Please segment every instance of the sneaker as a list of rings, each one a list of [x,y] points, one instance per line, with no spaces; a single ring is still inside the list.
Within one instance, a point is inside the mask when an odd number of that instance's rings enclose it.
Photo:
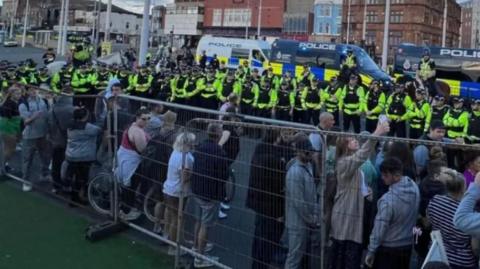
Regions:
[[[129,213],[128,214],[124,213],[125,212],[121,210],[119,215],[121,219],[125,220],[130,221],[138,219],[141,215],[142,214],[139,210],[135,209],[131,209]]]
[[[218,217],[219,219],[223,219],[227,218],[228,215],[221,210],[219,210]]]
[[[229,210],[230,209],[230,205],[226,203],[223,203],[223,201],[220,205],[221,209],[225,210]]]
[[[170,246],[169,246],[168,250],[167,255],[172,256],[176,256],[177,251],[176,247]],[[180,250],[180,256],[184,256],[184,255],[188,254],[185,250],[181,249]]]
[[[195,257],[194,262],[194,268],[205,268],[214,266],[214,264],[212,262]],[[217,261],[219,260],[219,257],[209,256],[207,255],[208,258],[212,260]]]
[[[205,252],[209,252],[213,250],[214,246],[214,244],[212,243],[207,243],[205,248]],[[197,250],[194,245],[192,248],[192,251],[197,252]]]
[[[32,185],[27,183],[24,183],[22,187],[22,191],[26,192],[30,192],[32,189]]]

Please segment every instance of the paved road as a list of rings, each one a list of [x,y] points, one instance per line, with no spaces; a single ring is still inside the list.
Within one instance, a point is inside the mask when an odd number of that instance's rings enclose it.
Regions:
[[[0,59],[3,60],[7,60],[13,63],[18,63],[25,60],[29,58],[31,58],[36,62],[41,65],[43,64],[42,57],[43,53],[46,50],[33,47],[27,47],[23,48],[19,47],[0,47]]]

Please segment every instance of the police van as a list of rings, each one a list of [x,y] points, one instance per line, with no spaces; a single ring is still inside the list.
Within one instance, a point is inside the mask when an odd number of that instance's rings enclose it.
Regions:
[[[435,61],[436,69],[437,84],[448,88],[450,96],[460,96],[466,98],[480,98],[480,50],[455,48],[433,47],[417,46],[413,44],[403,43],[397,48],[394,61],[394,68],[395,76],[409,75],[415,77],[418,65],[426,49],[429,51],[432,59]]]
[[[229,38],[215,37],[207,35],[202,37],[198,43],[196,55],[197,62],[199,61],[202,55],[203,51],[205,51],[207,56],[207,62],[210,62],[214,55],[216,55],[219,61],[225,61],[227,68],[235,69],[245,61],[249,61],[250,67],[259,69],[261,72],[268,63],[271,45],[267,41],[246,39]]]
[[[278,39],[272,45],[272,50],[270,60],[270,65],[272,66],[274,73],[281,74],[289,71],[298,77],[303,71],[303,66],[307,64],[316,77],[324,81],[328,81],[334,76],[338,76],[340,72],[342,59],[346,56],[348,50],[352,50],[357,60],[357,69],[360,74],[362,80],[362,84],[369,85],[372,80],[382,81],[386,87],[391,87],[391,78],[383,71],[378,66],[362,48],[354,45],[327,43],[301,42],[300,41]]]

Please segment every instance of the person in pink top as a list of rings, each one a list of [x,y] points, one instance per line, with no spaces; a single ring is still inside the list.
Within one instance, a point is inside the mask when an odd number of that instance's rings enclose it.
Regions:
[[[474,182],[475,175],[479,172],[480,172],[480,152],[478,151],[471,151],[466,153],[464,158],[465,162],[465,168],[464,173],[465,181],[467,188],[468,188],[471,183]]]
[[[117,167],[115,172],[117,180],[119,180],[123,189],[122,194],[122,200],[125,204],[120,213],[120,217],[129,220],[137,219],[141,214],[135,205],[135,191],[141,183],[140,177],[135,176],[135,172],[142,159],[141,154],[146,148],[150,138],[145,129],[146,125],[150,120],[150,110],[141,107],[136,113],[136,119],[123,133],[120,147],[117,153]]]

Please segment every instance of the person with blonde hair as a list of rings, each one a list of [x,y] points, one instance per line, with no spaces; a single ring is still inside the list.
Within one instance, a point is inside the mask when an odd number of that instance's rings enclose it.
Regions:
[[[173,145],[173,150],[170,156],[168,163],[167,177],[163,185],[163,190],[165,205],[166,206],[165,217],[166,230],[169,239],[176,242],[181,240],[176,236],[177,226],[182,224],[177,222],[180,200],[182,196],[186,198],[191,195],[191,191],[189,181],[194,162],[194,158],[192,154],[194,143],[196,138],[194,134],[189,132],[183,132],[178,135]],[[175,255],[176,251],[174,247],[170,247],[168,253],[170,255]]]
[[[446,193],[442,195],[436,195],[430,202],[427,209],[427,216],[432,226],[432,230],[439,230],[441,233],[446,254],[451,268],[478,268],[478,261],[473,252],[471,241],[471,236],[460,230],[453,225],[455,213],[463,196],[465,189],[465,183],[464,176],[460,173],[444,166],[436,176],[437,180],[443,182],[446,189]]]

